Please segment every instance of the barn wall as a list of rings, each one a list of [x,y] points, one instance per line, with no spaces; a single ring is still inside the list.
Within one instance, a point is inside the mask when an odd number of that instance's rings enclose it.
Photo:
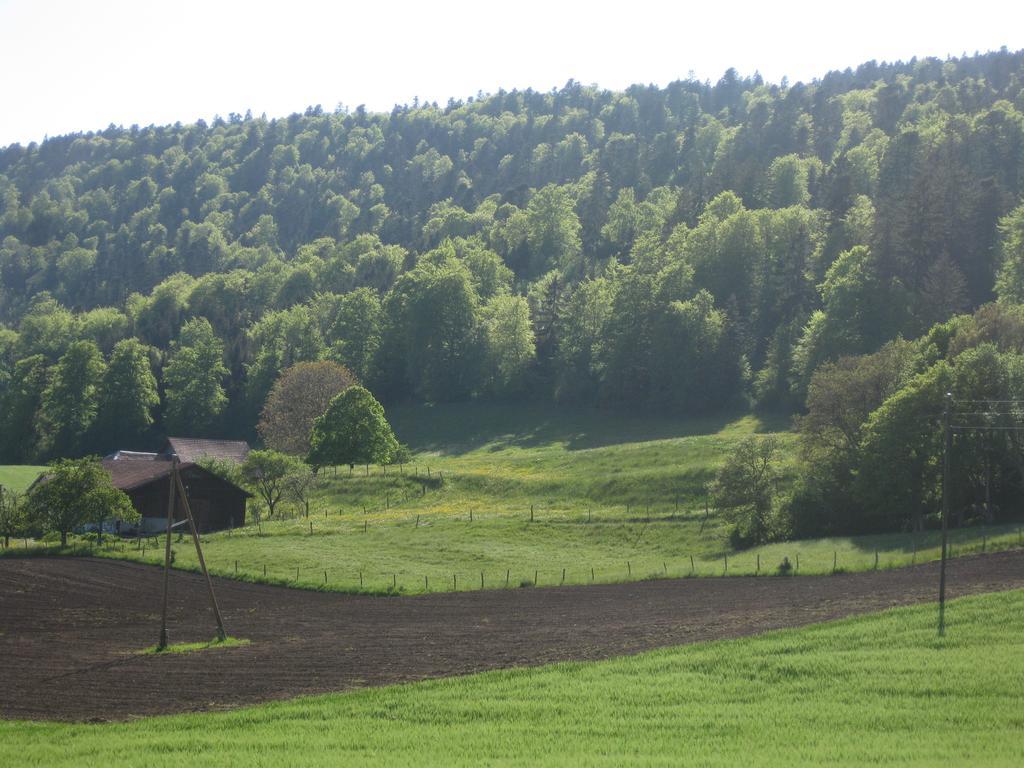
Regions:
[[[201,532],[220,530],[245,525],[246,493],[217,477],[192,468],[182,470],[182,482],[186,489],[197,526]],[[147,533],[166,529],[166,521],[170,482],[167,476],[128,492],[133,504],[143,517],[140,526]],[[175,522],[186,519],[180,501],[176,505]]]

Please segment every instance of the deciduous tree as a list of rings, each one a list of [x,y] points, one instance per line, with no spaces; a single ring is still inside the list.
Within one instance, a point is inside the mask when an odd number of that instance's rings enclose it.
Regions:
[[[775,484],[777,477],[778,443],[775,437],[745,439],[731,454],[717,476],[712,492],[714,506],[733,527],[732,536],[735,543],[757,544],[767,542],[773,537]]]
[[[315,421],[311,439],[311,446],[307,462],[315,467],[364,464],[389,464],[398,448],[398,442],[385,416],[384,409],[367,389],[354,385],[335,397],[331,402],[325,414]]]
[[[148,349],[135,339],[127,339],[116,343],[99,387],[98,408],[95,426],[95,444],[105,452],[117,449],[136,446],[153,423],[153,411],[159,404],[156,381],[151,368]]]
[[[102,355],[96,345],[90,341],[80,341],[72,344],[55,366],[49,385],[43,393],[39,414],[41,441],[44,452],[52,456],[76,456],[81,454],[86,447],[86,438],[93,426],[99,405],[100,387],[106,368]]]
[[[228,402],[222,384],[228,373],[223,361],[223,343],[214,333],[209,321],[204,318],[195,318],[184,325],[178,342],[174,344],[164,372],[164,382],[166,389],[166,425],[170,432],[185,436],[199,436],[210,433]]]
[[[258,427],[259,433],[268,447],[290,454],[303,457],[308,454],[314,421],[325,413],[332,400],[342,391],[356,383],[356,379],[349,370],[334,361],[299,363],[284,371],[274,384],[265,404]]]
[[[273,450],[255,450],[250,452],[241,467],[242,476],[249,485],[256,490],[259,496],[266,504],[271,517],[288,488],[287,480],[291,475],[308,470],[303,464],[301,460],[287,454]]]
[[[56,532],[60,534],[62,547],[66,547],[68,533],[86,524],[95,524],[101,532],[103,523],[110,519],[119,519],[129,523],[139,520],[139,514],[126,494],[113,486],[110,476],[95,456],[76,459],[60,459],[51,463],[49,471],[28,492],[26,513],[29,524],[45,532]]]

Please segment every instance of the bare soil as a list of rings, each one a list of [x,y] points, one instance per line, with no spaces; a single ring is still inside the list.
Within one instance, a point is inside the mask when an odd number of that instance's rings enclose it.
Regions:
[[[898,570],[819,576],[661,580],[611,585],[476,591],[405,597],[348,596],[214,579],[217,595],[229,634],[251,640],[251,645],[185,654],[139,655],[135,652],[157,642],[162,575],[160,568],[109,560],[59,558],[0,560],[0,718],[99,722],[178,712],[219,710],[297,696],[569,660],[596,660],[666,646],[748,635],[937,599],[939,567],[934,563]],[[1024,587],[1024,550],[953,559],[948,570],[948,597]],[[216,633],[204,586],[197,574],[175,571],[171,575],[170,638],[172,643],[208,640]]]

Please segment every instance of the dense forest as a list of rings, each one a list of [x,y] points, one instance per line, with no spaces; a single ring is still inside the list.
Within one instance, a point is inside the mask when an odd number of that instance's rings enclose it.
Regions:
[[[188,125],[115,128],[0,149],[0,464],[151,445],[163,433],[252,437],[264,400],[281,371],[299,361],[330,359],[345,365],[382,400],[544,399],[614,408],[695,412],[743,403],[801,414],[848,356],[894,355],[902,361],[885,385],[894,390],[946,356],[954,330],[933,341],[954,316],[977,325],[973,312],[1008,313],[1024,296],[1024,53],[1004,50],[971,57],[863,65],[804,84],[772,84],[729,71],[715,84],[690,80],[613,92],[571,82],[554,92],[512,91],[447,103],[396,106],[389,114],[315,108],[281,119],[236,115]],[[894,340],[932,338],[933,352],[888,353]],[[994,331],[971,346],[1008,343]]]

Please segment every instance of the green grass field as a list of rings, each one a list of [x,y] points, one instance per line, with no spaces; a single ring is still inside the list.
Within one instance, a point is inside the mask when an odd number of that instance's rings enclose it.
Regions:
[[[705,487],[737,442],[753,434],[776,434],[783,448],[783,475],[791,467],[795,436],[780,424],[748,415],[677,421],[531,406],[468,405],[395,409],[391,414],[397,433],[417,451],[415,463],[404,467],[327,470],[308,517],[296,517],[295,507],[244,528],[203,537],[209,569],[226,577],[309,588],[378,593],[476,589],[485,588],[628,581],[648,578],[774,573],[784,557],[801,573],[896,567],[939,557],[937,531],[917,536],[895,535],[789,542],[735,552],[727,543],[726,528],[713,512],[706,516]],[[1015,525],[953,530],[953,554],[965,554],[1024,545],[1022,531]],[[96,553],[161,564],[164,550],[153,540],[143,548],[119,543]],[[198,568],[195,550],[187,538],[174,546],[176,566]]]
[[[417,451],[414,465],[382,471],[380,467],[329,470],[309,518],[267,519],[256,527],[204,536],[205,557],[212,571],[219,575],[312,588],[369,592],[480,589],[510,586],[621,581],[666,576],[716,576],[775,572],[784,557],[804,574],[875,568],[895,567],[938,557],[938,534],[891,535],[792,542],[736,552],[728,546],[725,527],[713,513],[706,518],[704,488],[733,447],[751,434],[777,434],[788,466],[795,436],[773,431],[785,426],[751,416],[690,421],[650,420],[535,406],[483,406],[471,404],[397,409],[391,415],[399,435]],[[1020,545],[1021,534],[1015,526],[955,531],[953,552],[961,554]],[[162,563],[162,552],[154,541],[145,550],[107,551],[106,555]],[[178,567],[197,568],[194,549],[187,538],[174,547]]]
[[[0,465],[0,486],[18,493],[24,493],[31,484],[45,468],[41,466],[15,465]]]
[[[395,409],[390,415],[400,436],[416,450],[415,464],[383,471],[380,467],[328,470],[308,518],[296,518],[294,508],[257,526],[202,537],[207,564],[216,575],[312,588],[369,592],[480,589],[509,586],[622,581],[664,576],[773,574],[784,557],[803,574],[875,568],[895,567],[938,557],[938,534],[890,535],[791,542],[735,552],[728,545],[725,527],[713,513],[706,517],[704,487],[736,444],[752,434],[775,434],[784,448],[784,470],[790,466],[794,436],[779,423],[747,415],[694,420],[648,419],[546,407],[469,404]],[[1022,545],[1021,531],[1013,525],[953,532],[955,555]],[[99,554],[158,563],[164,555],[157,542],[151,540],[144,550],[120,542]],[[197,568],[195,551],[187,537],[174,546],[177,567]],[[20,544],[11,554],[24,554]]]
[[[678,647],[604,662],[563,664],[529,670],[514,670],[280,702],[232,712],[145,719],[123,724],[89,725],[0,722],[0,764],[11,766],[145,765],[150,766],[473,765],[809,766],[832,765],[923,766],[937,765],[1014,766],[1024,764],[1024,666],[1019,662],[1024,649],[1024,590],[955,600],[949,604],[947,637],[936,637],[934,604],[738,640]]]

